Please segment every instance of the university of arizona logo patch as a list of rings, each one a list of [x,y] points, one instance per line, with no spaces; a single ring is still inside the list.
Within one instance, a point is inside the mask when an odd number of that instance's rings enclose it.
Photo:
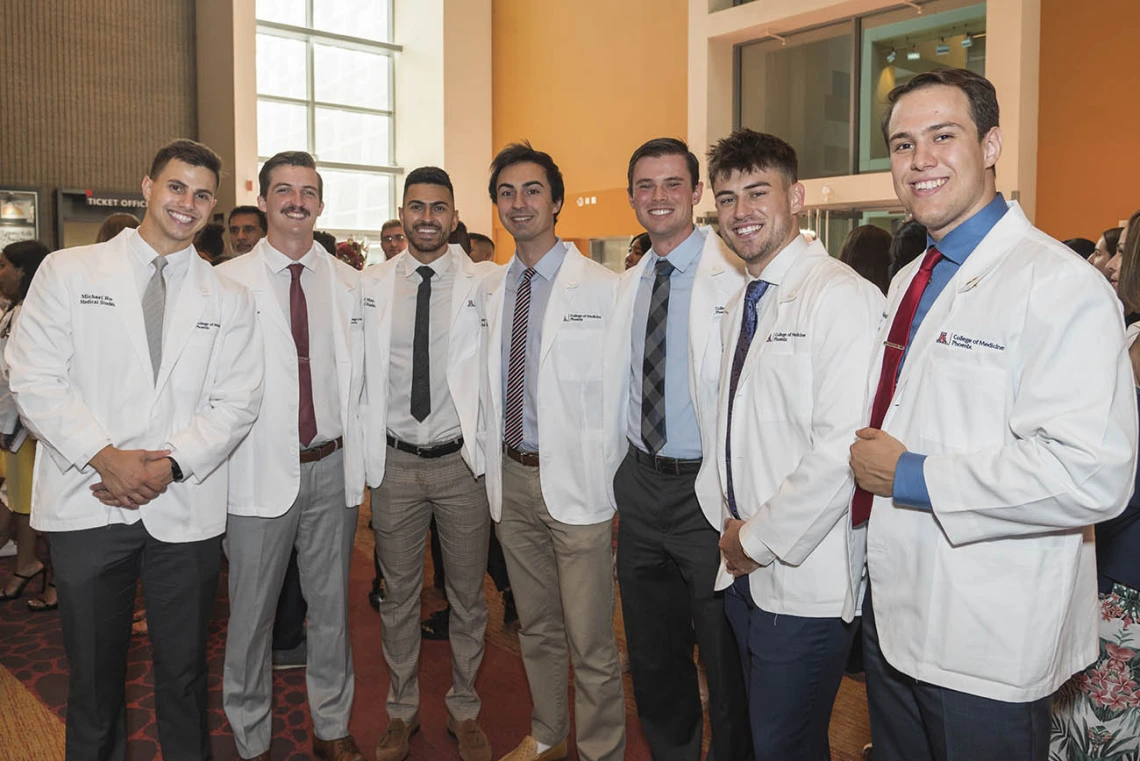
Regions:
[[[945,345],[948,344],[947,332],[941,332],[939,337],[936,342],[936,343]]]

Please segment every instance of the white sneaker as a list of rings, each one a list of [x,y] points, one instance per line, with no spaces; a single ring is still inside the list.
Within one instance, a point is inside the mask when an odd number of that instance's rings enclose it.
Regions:
[[[0,547],[0,558],[16,556],[17,552],[17,548],[15,542],[12,540],[8,540],[7,543]]]

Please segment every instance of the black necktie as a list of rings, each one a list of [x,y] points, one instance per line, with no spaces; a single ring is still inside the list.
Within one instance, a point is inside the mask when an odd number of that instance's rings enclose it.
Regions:
[[[434,274],[432,267],[422,266],[417,269],[422,279],[418,288],[417,297],[413,344],[411,402],[410,408],[412,416],[421,423],[429,414],[431,409],[430,380],[430,359],[429,355],[431,279]]]

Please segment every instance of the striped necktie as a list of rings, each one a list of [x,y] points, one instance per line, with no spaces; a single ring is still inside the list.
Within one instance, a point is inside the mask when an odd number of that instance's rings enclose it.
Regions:
[[[524,437],[523,427],[524,383],[527,337],[531,291],[531,282],[536,272],[535,268],[527,268],[518,287],[513,317],[508,369],[507,393],[505,403],[505,419],[504,442],[516,450],[522,442]]]

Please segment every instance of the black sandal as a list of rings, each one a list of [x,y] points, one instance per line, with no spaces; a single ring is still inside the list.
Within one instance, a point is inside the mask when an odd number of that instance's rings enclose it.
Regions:
[[[10,594],[0,589],[0,602],[15,600],[23,596],[25,589],[31,581],[38,577],[42,577],[41,588],[41,593],[46,590],[46,573],[47,569],[45,565],[37,572],[29,576],[24,575],[17,572],[13,572],[12,576],[21,579],[16,589]]]
[[[49,603],[42,597],[30,599],[25,603],[30,612],[48,612],[58,609],[58,591],[57,598],[55,603]],[[49,582],[46,586],[56,589],[55,582]]]

